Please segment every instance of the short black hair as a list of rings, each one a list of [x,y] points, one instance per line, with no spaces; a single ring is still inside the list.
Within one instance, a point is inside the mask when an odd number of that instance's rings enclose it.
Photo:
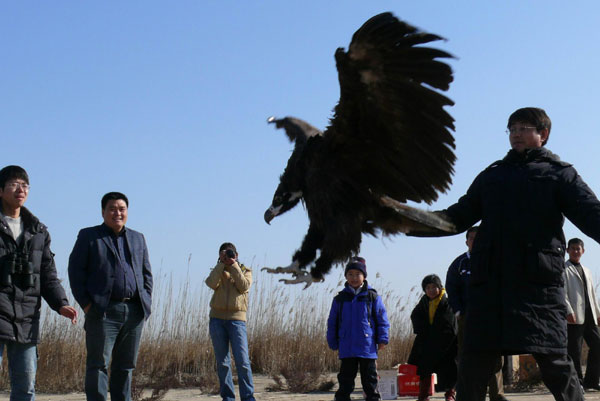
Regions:
[[[525,107],[517,110],[511,114],[508,120],[507,128],[509,129],[515,123],[519,122],[532,124],[538,131],[547,128],[548,130],[548,136],[542,144],[543,147],[546,144],[550,134],[551,128],[551,120],[543,109],[535,107]]]
[[[430,284],[434,284],[441,290],[443,287],[441,280],[436,274],[432,274],[425,276],[421,283],[423,291],[425,291],[427,285]]]
[[[29,185],[29,178],[27,172],[22,167],[14,165],[10,165],[5,167],[0,170],[0,188],[4,188],[7,181],[14,179],[20,179],[24,181]]]
[[[104,210],[109,201],[114,200],[122,200],[125,202],[127,207],[129,206],[128,199],[126,195],[122,193],[118,192],[110,192],[105,194],[102,198],[101,203],[102,210]]]
[[[470,233],[474,232],[477,233],[479,228],[478,226],[474,226],[470,228],[466,231],[466,239],[468,239]]]
[[[573,238],[568,241],[567,247],[570,247],[572,244],[579,245],[583,248],[584,248],[584,243],[581,239],[577,238]]]
[[[236,254],[237,255],[238,253],[234,244],[229,242],[226,242],[222,244],[221,245],[219,248],[219,252],[223,251],[224,250],[229,249],[233,250]]]

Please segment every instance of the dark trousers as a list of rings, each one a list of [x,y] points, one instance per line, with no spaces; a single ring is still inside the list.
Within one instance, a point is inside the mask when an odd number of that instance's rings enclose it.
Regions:
[[[366,394],[366,401],[379,401],[381,398],[377,389],[378,379],[376,368],[376,360],[363,358],[341,358],[341,364],[340,371],[338,375],[339,388],[335,394],[335,401],[349,401],[351,393],[355,390],[355,379],[360,365],[361,382],[363,390]]]
[[[583,393],[575,369],[568,355],[540,354],[533,354],[540,369],[544,383],[557,401],[584,401]],[[459,365],[459,376],[469,380],[459,380],[459,386],[457,390],[457,401],[485,401],[486,387],[497,366],[499,352],[481,352],[479,353],[463,353]]]
[[[131,384],[132,372],[135,367],[144,319],[144,315],[141,304],[137,303],[111,302],[103,315],[92,309],[85,315],[86,346],[87,352],[86,363],[85,390],[87,401],[106,401],[109,386],[112,401],[131,401]],[[110,370],[110,384],[108,378],[108,366],[111,359]]]
[[[503,376],[502,368],[503,366],[503,357],[499,354],[495,368],[494,373],[490,378],[488,382],[489,394],[490,401],[496,401],[501,399],[504,397]],[[465,315],[461,314],[458,318],[458,331],[457,335],[458,339],[458,348],[459,362],[460,360],[460,356],[463,350]],[[457,388],[460,388],[459,380],[469,380],[469,377],[460,377],[460,369],[457,384]]]
[[[599,386],[600,378],[600,331],[593,320],[593,317],[590,312],[589,319],[586,313],[585,323],[582,325],[568,324],[568,354],[572,360],[581,384],[585,387]],[[589,349],[585,379],[583,376],[581,366],[581,359],[583,340],[585,340]]]

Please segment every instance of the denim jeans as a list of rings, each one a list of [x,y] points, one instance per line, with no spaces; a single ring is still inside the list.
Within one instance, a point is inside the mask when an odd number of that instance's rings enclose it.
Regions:
[[[108,389],[110,385],[111,401],[131,401],[131,384],[132,372],[135,367],[144,320],[144,315],[141,304],[137,302],[128,303],[111,301],[104,314],[95,311],[93,306],[85,316],[86,346],[87,352],[86,363],[85,390],[87,401],[106,401]],[[112,355],[110,383],[108,379],[108,365]]]
[[[35,381],[37,366],[37,348],[36,344],[22,344],[11,341],[0,341],[0,363],[1,365],[4,346],[7,350],[8,366],[11,386],[10,401],[31,401],[35,400]]]
[[[230,344],[232,350],[238,375],[239,392],[242,401],[255,401],[253,381],[249,357],[246,324],[244,321],[210,318],[209,326],[209,330],[214,349],[220,386],[220,395],[224,401],[231,401],[235,400],[235,395],[232,377],[231,362],[229,348]]]

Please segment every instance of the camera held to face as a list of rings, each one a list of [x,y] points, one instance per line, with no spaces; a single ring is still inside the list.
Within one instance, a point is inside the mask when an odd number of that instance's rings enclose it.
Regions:
[[[235,259],[236,257],[236,256],[235,252],[231,249],[227,249],[225,250],[225,254],[228,258]]]
[[[28,256],[21,252],[18,253],[14,252],[4,256],[0,261],[0,281],[3,286],[11,286],[13,283],[15,278],[20,278],[20,281],[23,287],[34,287],[33,263],[28,260]]]

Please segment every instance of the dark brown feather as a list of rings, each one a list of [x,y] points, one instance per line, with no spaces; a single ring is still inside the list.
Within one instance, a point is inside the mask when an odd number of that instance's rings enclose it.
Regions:
[[[302,196],[310,221],[310,226],[301,247],[292,258],[302,270],[314,261],[320,248],[320,253],[311,272],[314,278],[321,278],[336,263],[342,262],[359,252],[362,233],[387,235],[405,231],[415,222],[380,201],[386,196],[400,202],[413,201],[430,203],[437,199],[438,193],[449,189],[454,161],[453,119],[444,108],[454,103],[437,90],[447,90],[453,78],[451,68],[441,60],[451,57],[447,52],[424,46],[442,37],[421,31],[397,19],[390,13],[383,13],[370,19],[354,34],[348,52],[338,48],[335,54],[340,85],[340,98],[328,127],[322,134],[309,124],[291,117],[270,121],[283,128],[296,145],[274,196],[272,205],[265,214],[269,219],[294,207]]]
[[[324,134],[332,143],[345,143],[346,152],[370,154],[360,166],[352,163],[347,166],[348,172],[365,180],[363,184],[378,194],[387,195],[401,201],[409,200],[430,203],[436,200],[438,191],[447,190],[451,182],[452,166],[455,160],[453,152],[454,140],[450,132],[454,127],[452,118],[443,107],[453,105],[452,101],[433,88],[447,89],[452,79],[451,67],[438,60],[451,57],[448,53],[441,50],[418,46],[441,39],[438,35],[423,33],[394,17],[388,12],[369,19],[355,34],[347,53],[338,49],[336,53],[341,88],[341,97],[330,126]]]

